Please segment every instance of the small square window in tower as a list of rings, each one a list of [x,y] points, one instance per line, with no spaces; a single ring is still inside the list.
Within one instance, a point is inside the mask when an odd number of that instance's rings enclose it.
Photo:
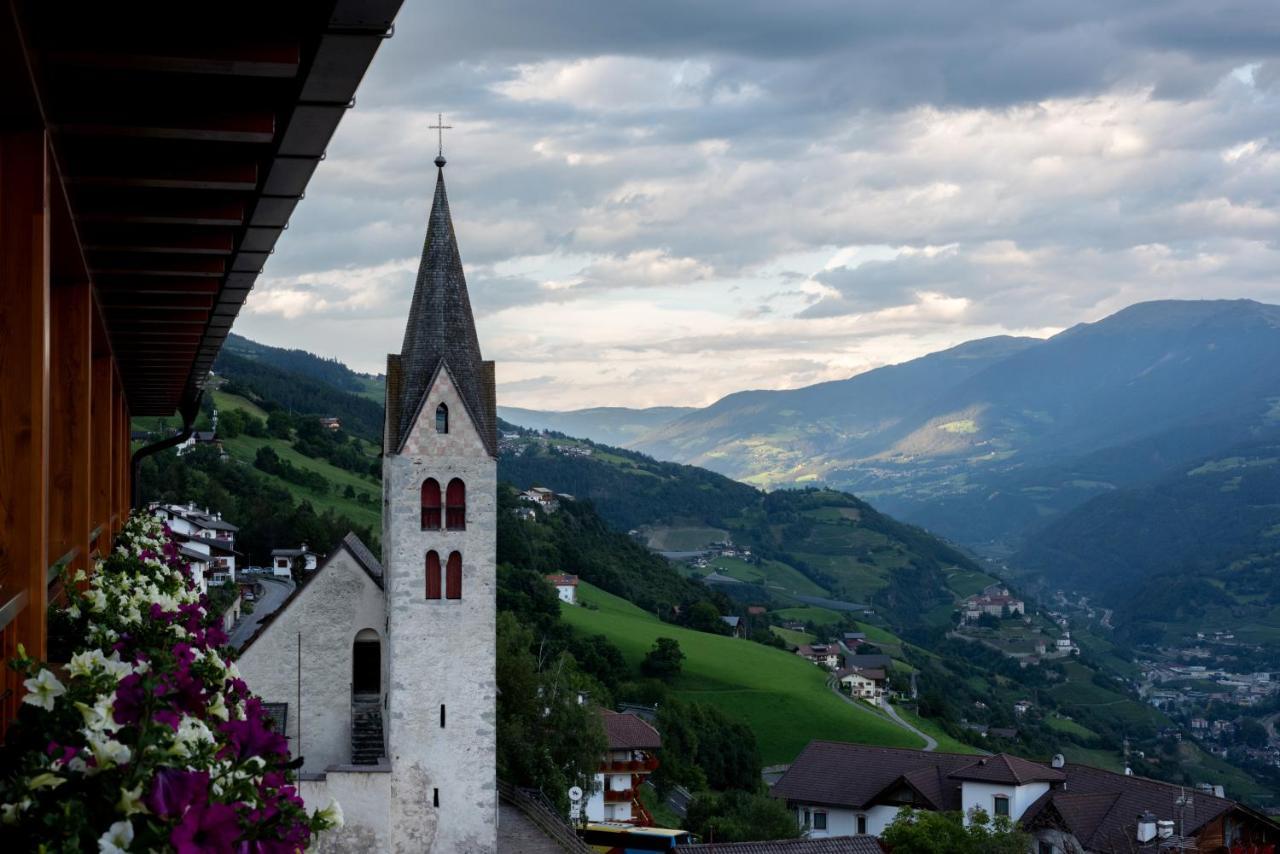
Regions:
[[[466,507],[465,486],[462,480],[455,478],[449,482],[446,491],[445,500],[446,508],[445,521],[447,530],[466,530]]]
[[[438,481],[433,478],[427,478],[421,488],[421,530],[439,530],[441,526],[441,490]]]

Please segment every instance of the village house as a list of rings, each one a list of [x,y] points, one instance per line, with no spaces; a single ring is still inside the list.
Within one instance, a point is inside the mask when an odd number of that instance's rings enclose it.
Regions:
[[[847,667],[836,671],[836,677],[842,689],[853,697],[867,700],[877,705],[885,694],[887,677],[884,670],[871,668],[864,669]]]
[[[639,791],[647,776],[658,768],[658,760],[654,752],[661,747],[661,738],[656,729],[636,714],[601,709],[608,750],[595,777],[595,783],[586,803],[585,816],[590,823],[605,821],[639,825],[653,825],[653,819],[640,802]]]
[[[154,503],[149,506],[152,513],[165,521],[177,541],[188,546],[192,551],[202,555],[203,569],[210,573],[219,573],[221,578],[228,578],[233,582],[237,580],[237,558],[241,555],[235,549],[235,539],[238,527],[222,518],[221,513],[211,512],[206,508],[197,508],[195,504],[166,504]]]
[[[960,812],[967,816],[979,808],[989,816],[1007,816],[1032,835],[1036,854],[1129,854],[1171,829],[1184,814],[1186,839],[1203,851],[1233,850],[1236,845],[1273,845],[1280,840],[1280,823],[1237,802],[1208,793],[1196,792],[1191,804],[1180,806],[1185,787],[1064,762],[1058,757],[1050,766],[1006,754],[979,756],[878,747],[815,740],[806,747],[770,792],[785,803],[810,838],[865,833],[880,836],[902,808]]]
[[[887,671],[892,670],[892,658],[886,654],[845,654],[843,663],[845,667],[856,669],[881,669]]]
[[[722,616],[721,620],[730,628],[730,632],[733,637],[739,638],[743,637],[744,627],[740,616]]]
[[[866,634],[863,632],[845,632],[842,636],[842,642],[848,652],[856,652],[857,648],[862,645],[868,643]]]
[[[576,593],[579,582],[578,576],[570,574],[550,574],[545,576],[546,580],[555,587],[559,600],[569,604],[576,604]]]
[[[819,643],[812,644],[801,644],[795,649],[796,654],[806,658],[818,665],[834,671],[839,665],[841,653],[839,647],[833,644]]]
[[[331,431],[337,431],[341,429],[341,420],[337,417],[322,417],[318,419],[321,426]]]
[[[1013,711],[1018,715],[1022,715],[1028,712],[1033,706],[1031,701],[1025,699],[1017,702],[1013,705]]]
[[[970,621],[979,619],[986,614],[998,618],[1015,615],[1025,615],[1025,602],[1012,596],[1005,587],[989,587],[982,593],[971,596],[965,600],[961,609],[965,619]]]
[[[300,559],[302,563],[302,569],[306,574],[316,570],[318,564],[319,554],[309,549],[306,543],[302,543],[299,548],[281,548],[273,549],[271,553],[272,565],[272,575],[280,577],[290,577],[294,561]]]
[[[547,512],[552,512],[558,508],[558,504],[557,495],[551,490],[544,487],[533,487],[526,490],[520,494],[520,499],[537,505]]]

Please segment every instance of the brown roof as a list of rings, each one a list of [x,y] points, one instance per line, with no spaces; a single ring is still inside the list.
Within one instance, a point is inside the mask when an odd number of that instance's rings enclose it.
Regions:
[[[549,574],[545,576],[547,581],[557,586],[577,586],[579,582],[578,576],[570,574]]]
[[[884,850],[875,836],[867,835],[818,838],[729,843],[717,843],[688,846],[682,846],[681,850],[700,852],[734,854],[883,854]]]
[[[901,783],[909,784],[938,809],[960,809],[959,781],[943,779],[950,772],[974,763],[973,755],[943,753],[815,740],[809,743],[771,790],[773,796],[790,801],[860,809],[870,805],[890,788]]]
[[[1179,819],[1179,808],[1175,803],[1186,788],[1137,776],[1125,775],[1081,765],[1068,764],[1065,768],[1065,787],[1051,790],[1029,806],[1020,819],[1025,826],[1053,823],[1065,825],[1089,851],[1130,851],[1131,830],[1137,815],[1149,811],[1159,819]],[[1230,800],[1194,791],[1191,805],[1186,810],[1186,833],[1194,836],[1204,825],[1239,805]],[[1266,821],[1266,817],[1251,813],[1257,820]]]
[[[951,776],[956,779],[1016,785],[1021,785],[1034,782],[1056,782],[1066,779],[1066,774],[1059,770],[1015,756],[1007,754],[999,754],[994,756],[984,757],[967,766],[952,772]]]
[[[655,728],[633,713],[618,713],[602,708],[603,723],[610,750],[632,749],[656,749],[661,747],[661,737]]]

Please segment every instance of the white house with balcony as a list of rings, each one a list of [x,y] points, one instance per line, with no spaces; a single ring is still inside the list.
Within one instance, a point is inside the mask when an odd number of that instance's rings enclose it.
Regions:
[[[639,789],[649,774],[658,768],[658,760],[655,753],[661,746],[661,737],[655,728],[634,713],[617,713],[610,710],[601,710],[608,746],[608,750],[602,761],[585,807],[586,819],[591,822],[612,822],[640,825],[651,825],[654,821],[640,802]]]

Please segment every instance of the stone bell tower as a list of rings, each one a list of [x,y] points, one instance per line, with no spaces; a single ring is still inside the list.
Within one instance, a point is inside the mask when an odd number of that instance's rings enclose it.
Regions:
[[[496,731],[496,407],[494,362],[482,360],[448,203],[440,155],[434,198],[401,352],[388,356],[383,474],[383,538],[388,648],[387,750],[391,768],[391,849],[396,852],[496,852]]]

